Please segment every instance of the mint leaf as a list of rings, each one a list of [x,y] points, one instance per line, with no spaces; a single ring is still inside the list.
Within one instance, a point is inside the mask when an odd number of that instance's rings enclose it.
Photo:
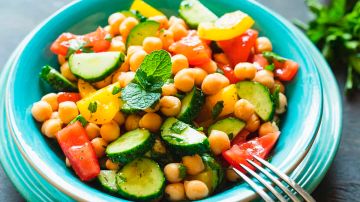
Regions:
[[[159,90],[164,83],[170,78],[171,74],[171,58],[169,54],[169,53],[164,50],[157,50],[159,51],[154,51],[145,57],[142,63],[136,73],[135,78],[136,83],[137,83],[144,89],[150,89],[151,91],[155,90]]]
[[[188,127],[188,125],[180,121],[176,121],[178,122],[173,123],[170,129],[172,131],[175,133],[180,134]]]
[[[129,83],[122,91],[121,99],[122,98],[123,102],[124,100],[129,109],[136,110],[144,110],[150,107],[156,102],[160,99],[161,93],[153,92],[148,92],[142,88],[141,87],[141,86],[135,83]]]
[[[273,64],[269,64],[271,65],[267,65],[265,68],[265,70],[274,71],[275,67],[275,65]]]
[[[214,106],[211,112],[212,118],[214,121],[217,118],[222,111],[224,106],[224,101],[218,101]]]

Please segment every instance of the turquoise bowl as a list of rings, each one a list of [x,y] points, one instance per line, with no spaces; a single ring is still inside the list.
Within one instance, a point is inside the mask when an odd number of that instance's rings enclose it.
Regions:
[[[25,40],[24,46],[21,50],[13,65],[8,79],[6,93],[6,112],[10,130],[19,149],[24,157],[30,164],[42,177],[61,191],[76,200],[87,201],[112,201],[121,199],[97,189],[93,185],[82,183],[70,169],[66,168],[63,156],[56,142],[45,138],[40,132],[39,126],[31,116],[31,105],[49,91],[39,81],[38,75],[42,66],[48,64],[58,67],[56,58],[49,50],[50,45],[61,32],[72,32],[76,34],[81,34],[92,31],[98,26],[106,26],[107,18],[110,14],[119,10],[128,9],[132,1],[120,0],[88,0],[86,1],[76,1],[61,9],[36,28]],[[299,63],[301,67],[295,80],[287,86],[288,104],[288,111],[282,118],[281,130],[282,134],[272,154],[271,163],[279,168],[285,173],[289,173],[294,170],[304,157],[311,146],[319,127],[322,113],[322,90],[317,68],[305,46],[301,43],[293,30],[286,26],[286,22],[273,13],[252,1],[239,0],[227,1],[208,0],[203,2],[206,6],[219,15],[230,11],[241,10],[252,16],[256,22],[256,28],[260,30],[260,34],[269,37],[273,44],[274,50],[282,56],[293,59]],[[236,201],[254,198],[254,193],[246,184],[240,184],[206,199],[203,201],[226,200]],[[152,0],[147,2],[168,15],[176,15],[180,1],[166,0]]]

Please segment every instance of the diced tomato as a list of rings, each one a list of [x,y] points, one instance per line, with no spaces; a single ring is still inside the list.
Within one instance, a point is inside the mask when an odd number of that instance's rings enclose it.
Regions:
[[[237,83],[239,80],[235,75],[233,68],[228,65],[219,65],[220,69],[224,72],[224,74],[229,80],[231,84]]]
[[[295,76],[297,72],[299,67],[298,63],[295,62],[291,60],[285,60],[287,61],[283,62],[274,61],[275,69],[275,77],[282,81],[291,81]]]
[[[257,31],[250,29],[246,31],[246,32],[239,36],[229,40],[219,41],[218,40],[218,44],[230,60],[232,66],[234,66],[240,62],[244,62],[247,61],[253,47],[254,47],[258,33]]]
[[[184,37],[178,41],[169,46],[169,50],[174,54],[181,54],[185,55],[188,59],[190,65],[199,66],[208,62],[211,60],[211,50],[207,44],[199,38],[196,32],[197,31],[189,31],[188,36]]]
[[[260,70],[264,69],[265,67],[269,65],[269,63],[265,57],[261,54],[257,54],[253,55],[252,61],[251,59],[250,62],[254,63],[257,69]]]
[[[63,33],[53,42],[50,48],[50,50],[54,53],[59,55],[66,56],[68,49],[70,44],[67,42],[73,39],[77,38],[77,36],[73,34],[69,33]]]
[[[234,138],[233,140],[232,138],[231,144],[234,145],[239,145],[246,142],[246,140],[247,136],[251,133],[250,132],[244,129],[240,131]]]
[[[58,93],[58,97],[57,99],[58,103],[61,103],[67,101],[77,102],[77,101],[81,100],[81,95],[79,93],[65,92],[60,92],[62,93]]]
[[[84,35],[83,38],[87,43],[86,47],[92,47],[92,50],[95,52],[102,52],[108,50],[110,46],[111,42],[109,40],[105,39],[110,36],[109,33],[102,28],[101,27],[97,27],[99,28],[94,32]]]
[[[248,167],[252,169],[255,169],[245,160],[249,159],[253,159],[252,155],[255,155],[261,158],[265,158],[269,153],[275,144],[280,134],[280,132],[277,132],[273,133],[269,133],[269,134],[259,138],[254,139],[238,145],[236,144],[232,146],[229,150],[223,152],[222,155],[232,166],[238,169],[243,172],[245,172],[240,166],[240,164],[243,164]]]
[[[73,124],[69,125],[58,132],[56,135],[57,140],[61,148],[65,155],[69,160],[72,167],[81,180],[88,181],[96,177],[100,172],[100,168],[99,163],[94,150],[88,137],[85,130],[79,121],[78,121]]]

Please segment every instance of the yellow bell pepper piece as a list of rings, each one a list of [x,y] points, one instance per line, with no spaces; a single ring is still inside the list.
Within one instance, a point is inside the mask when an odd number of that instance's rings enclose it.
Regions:
[[[221,117],[230,114],[234,112],[234,106],[238,99],[237,89],[236,88],[235,84],[232,84],[222,89],[221,91],[214,95],[208,96],[206,99],[206,106],[209,110],[213,109],[213,108],[218,101],[222,101],[224,102],[224,106],[222,111],[219,115],[219,117]]]
[[[131,5],[130,10],[136,10],[140,12],[143,16],[148,17],[158,16],[160,15],[164,16],[164,14],[158,10],[154,8],[142,0],[134,0],[133,4]]]
[[[79,78],[77,86],[78,85],[79,92],[82,98],[83,98],[97,91],[96,90],[90,83],[89,83],[81,79],[80,80]]]
[[[228,40],[233,38],[242,34],[254,24],[254,20],[249,16],[247,14],[240,11],[236,11],[234,12],[228,13],[224,15],[214,22],[204,22],[199,24],[198,29],[198,34],[200,38],[205,39],[217,41],[224,40]]]
[[[120,84],[117,82],[113,84],[98,90],[95,92],[89,95],[77,102],[77,106],[79,110],[81,115],[88,121],[95,124],[104,124],[110,122],[114,117],[119,110],[121,106],[121,102],[119,98],[120,93],[113,95],[113,91],[116,87],[120,88]],[[89,109],[89,105],[96,105],[96,109],[92,113]]]

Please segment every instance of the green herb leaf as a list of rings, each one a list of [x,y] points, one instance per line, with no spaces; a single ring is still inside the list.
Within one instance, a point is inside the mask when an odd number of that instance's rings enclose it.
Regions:
[[[147,20],[147,17],[143,16],[138,10],[133,10],[129,11],[132,12],[140,22],[143,22]]]
[[[275,84],[275,89],[272,95],[273,101],[275,105],[275,108],[278,108],[280,103],[279,102],[280,98],[279,100],[280,86],[280,85]]]
[[[188,128],[188,125],[180,121],[178,121],[174,123],[173,124],[170,129],[172,131],[175,133],[180,134],[187,128]]]
[[[270,64],[273,63],[274,59],[275,60],[279,62],[285,62],[287,59],[283,57],[282,57],[277,54],[273,52],[267,51],[268,52],[263,52],[263,56],[267,59]]]
[[[218,101],[214,106],[211,112],[212,118],[214,121],[217,118],[222,111],[224,106],[224,101]]]
[[[113,95],[115,95],[121,92],[121,88],[117,86],[114,86],[112,92]]]
[[[81,115],[79,115],[75,117],[68,125],[74,124],[75,122],[79,121],[82,125],[84,128],[88,123],[88,121]]]
[[[273,71],[275,70],[275,65],[273,64],[269,64],[271,65],[267,65],[265,68],[266,70]]]
[[[95,101],[91,102],[90,102],[88,106],[88,109],[91,113],[95,113],[97,110],[97,102]]]
[[[204,128],[203,127],[199,127],[195,130],[200,131],[202,131],[200,132],[204,131]]]
[[[144,110],[150,107],[160,99],[161,93],[153,92],[148,92],[145,90],[139,85],[135,83],[130,83],[122,90],[121,97],[123,101],[127,104],[130,109],[137,110]]]

